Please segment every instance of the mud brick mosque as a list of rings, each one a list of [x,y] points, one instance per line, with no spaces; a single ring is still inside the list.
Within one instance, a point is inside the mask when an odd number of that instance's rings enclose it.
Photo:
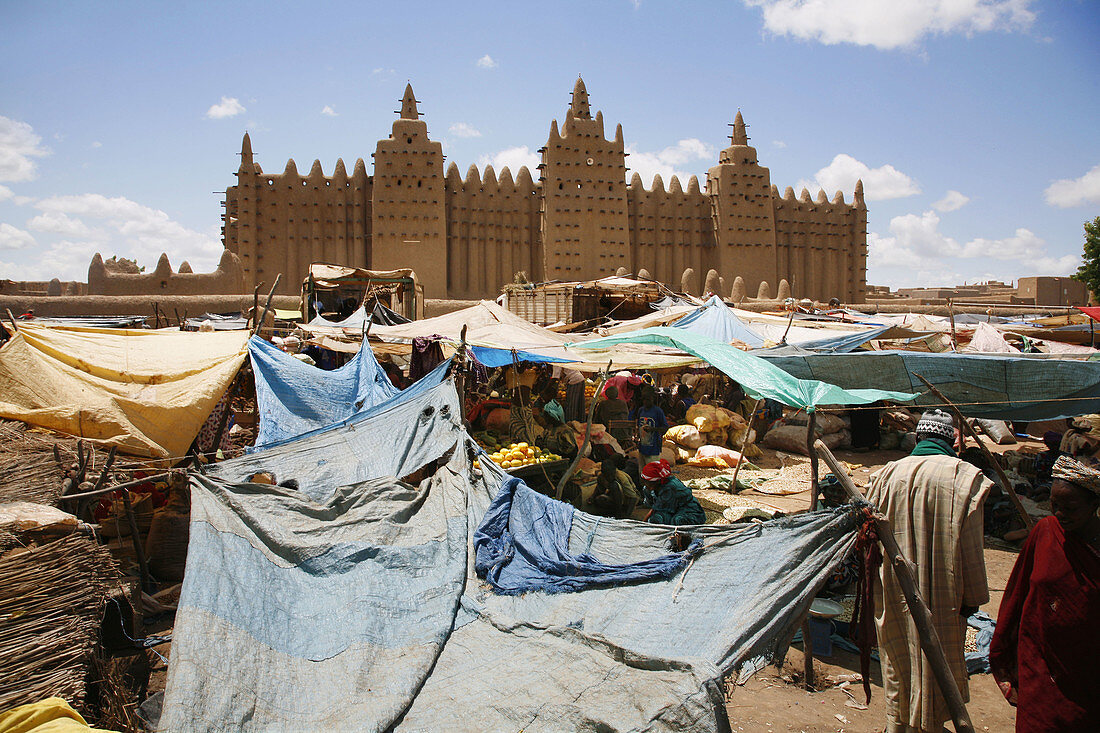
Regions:
[[[693,175],[684,186],[675,176],[666,185],[657,175],[648,190],[636,172],[627,180],[627,157],[621,123],[608,140],[601,111],[592,116],[585,84],[578,78],[562,126],[552,120],[537,172],[469,168],[464,179],[453,162],[445,169],[441,143],[431,141],[410,84],[389,137],[376,143],[372,176],[360,157],[349,174],[342,159],[326,177],[318,160],[303,177],[290,159],[281,174],[266,174],[254,159],[248,134],[244,135],[237,184],[225,190],[224,245],[239,257],[247,290],[282,273],[281,293],[296,294],[311,262],[325,262],[377,269],[414,268],[429,298],[492,298],[522,270],[531,281],[593,279],[625,270],[680,289],[686,271],[691,269],[696,286],[713,269],[727,285],[723,297],[775,297],[783,279],[794,296],[862,303],[866,288],[866,209],[861,181],[857,183],[851,205],[839,190],[830,201],[823,190],[814,200],[804,188],[798,198],[790,187],[781,195],[749,142],[740,112],[736,116],[729,145],[708,171],[704,189]]]

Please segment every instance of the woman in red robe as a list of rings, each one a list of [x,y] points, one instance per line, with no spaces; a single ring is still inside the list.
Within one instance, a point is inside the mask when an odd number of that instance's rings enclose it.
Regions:
[[[1035,524],[1011,573],[1000,608],[990,653],[991,671],[1009,702],[1017,706],[1016,731],[1020,733],[1056,732],[1065,733],[1100,731],[1100,677],[1095,668],[1100,655],[1100,515],[1100,473],[1064,455],[1054,464],[1051,497],[1053,515]]]

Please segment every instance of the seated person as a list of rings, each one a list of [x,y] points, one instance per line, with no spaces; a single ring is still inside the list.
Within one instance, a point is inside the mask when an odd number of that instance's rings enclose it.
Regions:
[[[621,469],[620,464],[625,462],[625,458],[620,455],[602,461],[600,471],[597,475],[597,483],[596,490],[589,502],[593,513],[608,517],[619,518],[630,518],[640,498],[633,481],[627,473]]]
[[[693,525],[706,523],[706,514],[688,487],[672,474],[672,470],[668,461],[663,459],[646,464],[641,471],[641,477],[645,483],[643,491],[643,500],[651,509],[646,521],[657,524],[676,525]]]
[[[686,420],[686,414],[688,410],[695,402],[691,394],[691,390],[687,385],[679,384],[675,388],[670,405],[669,414],[675,421],[682,422]]]
[[[605,398],[596,405],[593,419],[595,423],[602,424],[615,439],[624,447],[631,442],[633,430],[623,427],[610,428],[612,422],[622,423],[629,420],[629,410],[626,402],[619,398],[618,389],[614,386],[609,386],[604,391]]]
[[[574,431],[570,426],[564,423],[564,409],[553,399],[542,407],[543,422],[547,426],[545,431],[536,442],[544,451],[557,454],[565,458],[571,459],[576,456],[578,449]]]

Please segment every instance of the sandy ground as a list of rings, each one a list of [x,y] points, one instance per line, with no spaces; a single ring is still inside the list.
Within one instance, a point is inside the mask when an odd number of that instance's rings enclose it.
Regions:
[[[885,704],[879,664],[871,660],[871,703],[861,710],[864,697],[861,683],[850,683],[844,689],[828,682],[827,677],[858,674],[860,669],[859,656],[837,649],[828,659],[815,656],[814,667],[817,692],[807,692],[802,685],[804,656],[800,645],[793,645],[780,671],[771,665],[741,686],[727,684],[728,712],[733,731],[803,731],[807,733],[821,731],[882,731],[885,725]],[[977,731],[1014,731],[1015,711],[1002,697],[990,674],[978,674],[970,677],[970,700],[968,710]],[[1007,579],[1015,562],[1017,553],[986,544],[985,556],[991,599],[981,608],[995,619]],[[857,453],[837,451],[837,457],[850,464],[860,464],[853,472],[857,485],[866,486],[871,472],[888,462],[905,455],[896,451]],[[790,512],[806,509],[809,492],[778,497],[745,490],[738,496],[757,499]],[[781,462],[770,451],[758,461],[762,467],[776,467]]]

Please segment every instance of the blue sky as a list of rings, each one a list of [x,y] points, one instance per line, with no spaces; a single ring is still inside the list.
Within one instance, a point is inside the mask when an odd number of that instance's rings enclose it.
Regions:
[[[234,182],[242,133],[248,130],[263,170],[280,173],[291,156],[304,174],[316,157],[329,175],[340,156],[349,168],[388,135],[405,83],[411,80],[432,136],[459,168],[531,164],[554,119],[562,119],[576,75],[583,75],[594,107],[603,111],[609,136],[622,123],[632,166],[649,186],[654,174],[703,177],[727,142],[728,125],[740,108],[774,185],[851,194],[857,175],[864,179],[869,205],[870,283],[901,287],[1074,272],[1083,241],[1082,224],[1100,213],[1100,4],[1089,0],[739,0],[709,2],[379,3],[3,2],[0,8],[0,277],[84,279],[93,252],[131,257],[150,267],[164,250],[175,265],[187,258],[197,272],[213,268],[219,255],[220,193]]]

